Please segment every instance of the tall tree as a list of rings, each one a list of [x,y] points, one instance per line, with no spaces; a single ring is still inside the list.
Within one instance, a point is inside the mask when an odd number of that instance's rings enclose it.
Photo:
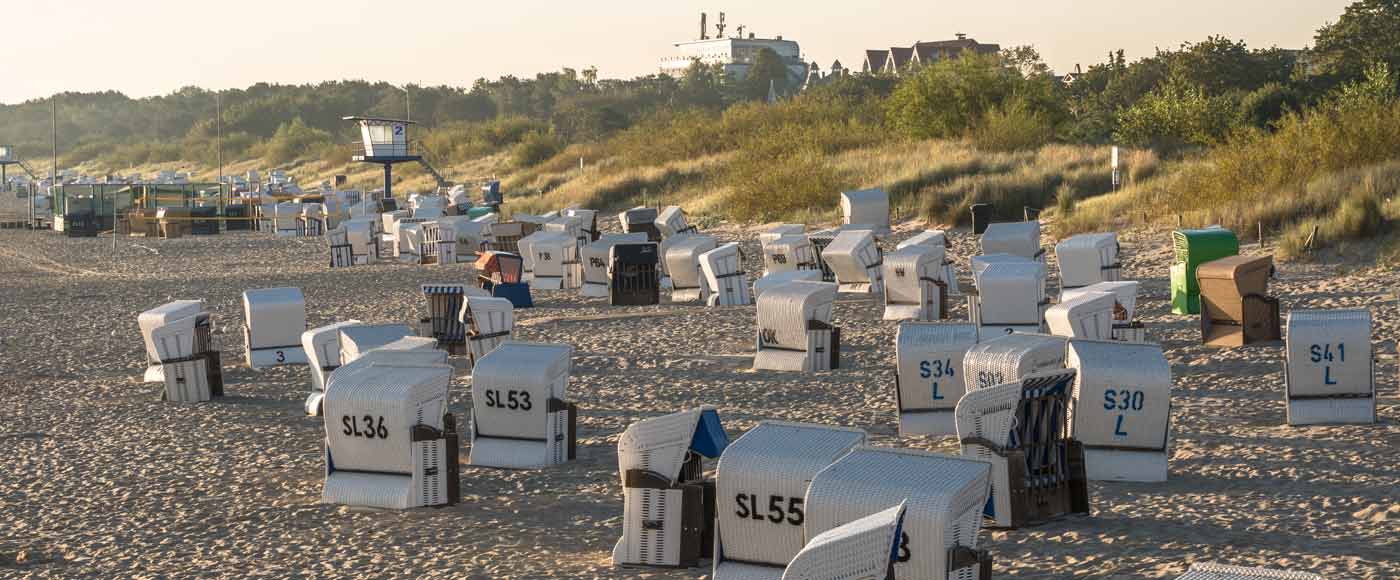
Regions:
[[[1368,66],[1375,63],[1385,63],[1393,70],[1400,70],[1400,0],[1362,0],[1349,5],[1338,22],[1320,28],[1315,39],[1316,64],[1320,72],[1342,82],[1364,78]]]

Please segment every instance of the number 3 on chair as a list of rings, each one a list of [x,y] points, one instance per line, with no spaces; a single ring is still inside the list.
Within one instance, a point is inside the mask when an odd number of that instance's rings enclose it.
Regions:
[[[278,349],[275,354],[276,361],[280,363],[287,361],[284,352]]]

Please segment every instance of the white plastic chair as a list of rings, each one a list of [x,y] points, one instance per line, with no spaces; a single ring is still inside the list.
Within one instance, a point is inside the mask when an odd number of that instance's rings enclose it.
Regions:
[[[702,457],[718,458],[729,442],[714,406],[701,407],[642,420],[630,425],[618,439],[618,460],[624,495],[623,533],[612,553],[613,564],[685,567],[694,567],[700,558],[710,556],[701,552],[703,543],[713,537],[713,521],[704,515],[714,513],[715,507],[705,491],[714,484],[705,479]]]
[[[330,373],[339,368],[341,363],[340,355],[341,347],[339,330],[362,324],[357,320],[348,320],[307,330],[301,336],[302,349],[306,354],[310,369],[312,388],[304,405],[307,415],[316,416],[320,414],[322,400],[324,396],[326,381]]]
[[[1067,338],[1050,335],[1017,333],[1008,335],[990,337],[982,336],[979,343],[966,352],[963,365],[964,379],[968,391],[991,387],[1019,380],[1034,373],[1064,368]]]
[[[248,365],[254,369],[283,365],[307,364],[307,358],[301,343],[301,335],[306,329],[305,301],[301,289],[290,287],[246,290],[243,294],[245,318],[245,355]]]
[[[1076,235],[1061,241],[1054,247],[1059,266],[1061,285],[1063,289],[1077,288],[1103,282],[1118,281],[1120,276],[1119,247],[1116,233],[1094,233]]]
[[[818,534],[809,541],[785,569],[781,580],[851,580],[892,578],[892,560],[898,552],[905,511],[905,503],[894,506]]]
[[[1376,393],[1370,310],[1366,309],[1333,310],[1295,310],[1290,312],[1287,321],[1285,376],[1285,390],[1287,402],[1287,420],[1290,425],[1338,424],[1368,424],[1376,422]]]
[[[471,465],[507,468],[541,468],[573,460],[575,456],[575,431],[577,407],[566,400],[573,348],[569,345],[507,341],[477,360],[473,369],[471,425],[471,449],[469,459]]]
[[[832,241],[821,253],[821,258],[834,273],[841,292],[882,294],[883,290],[882,265],[882,255],[871,230],[844,230],[837,234]]]
[[[991,254],[1004,253],[1039,261],[1043,259],[1044,251],[1040,245],[1040,221],[1029,221],[1025,222],[1000,222],[990,224],[980,239],[982,254]]]
[[[1087,477],[1091,480],[1141,482],[1165,482],[1168,475],[1168,442],[1170,421],[1172,378],[1170,365],[1159,345],[1081,340],[1072,340],[1068,343],[1066,366],[1077,371],[1070,417],[1074,439],[1083,443]]]
[[[1082,294],[1074,298],[1049,307],[1045,312],[1046,325],[1050,334],[1072,338],[1079,338],[1093,340],[1112,340],[1113,336],[1114,315],[1117,298],[1116,294],[1100,292]]]
[[[885,191],[878,189],[863,190],[842,192],[840,201],[844,225],[868,228],[877,234],[884,235],[890,232],[890,219],[889,196]]]
[[[983,510],[989,495],[991,465],[986,462],[935,454],[924,451],[862,447],[854,450],[817,474],[812,480],[806,499],[806,529],[809,537],[897,502],[904,501],[907,510],[894,551],[894,579],[975,579],[984,565],[990,573],[990,558],[976,550]]]
[[[1307,572],[1285,571],[1253,567],[1233,566],[1214,563],[1195,563],[1185,574],[1178,576],[1176,580],[1324,580],[1323,576]]]
[[[752,303],[747,279],[742,267],[742,256],[738,243],[730,242],[703,253],[698,257],[702,278],[701,282],[705,285],[708,296],[705,303],[709,306],[724,306],[747,305]]]
[[[837,292],[835,283],[796,281],[774,287],[763,292],[757,303],[757,350],[754,360],[754,369],[810,372],[830,370],[836,368],[839,355],[839,329],[831,325],[831,313]]]
[[[967,351],[978,343],[978,331],[975,325],[963,323],[919,322],[902,322],[899,327],[896,339],[896,389],[899,412],[899,431],[901,436],[920,434],[925,435],[956,435],[953,411],[966,390],[964,379],[964,361]]]
[[[943,279],[944,251],[942,247],[927,245],[911,245],[896,251],[884,257],[883,278],[885,301],[884,320],[910,320],[929,321],[943,319],[946,315],[947,281]]]
[[[671,278],[672,283],[671,302],[690,302],[699,301],[704,302],[708,300],[708,288],[701,278],[700,256],[716,248],[717,244],[714,236],[691,234],[675,238],[665,246],[663,257],[666,263],[666,272]]]
[[[721,456],[716,471],[717,511],[712,580],[780,579],[783,571],[804,545],[805,501],[809,484],[818,472],[866,441],[866,432],[856,429],[807,424],[763,421],[730,444]]]
[[[347,365],[331,374],[324,401],[327,469],[322,503],[395,509],[454,504],[459,499],[458,446],[454,417],[447,411],[452,367],[448,365],[409,365],[374,363],[352,367]]]

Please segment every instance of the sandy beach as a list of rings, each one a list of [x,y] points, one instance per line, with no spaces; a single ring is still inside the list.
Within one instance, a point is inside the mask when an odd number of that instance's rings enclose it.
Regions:
[[[462,466],[460,505],[395,512],[319,504],[324,473],[322,419],[303,416],[310,375],[304,366],[254,371],[243,362],[241,291],[291,285],[304,290],[310,326],[353,318],[369,322],[412,322],[425,312],[418,284],[469,282],[467,268],[388,264],[329,270],[325,240],[242,233],[168,240],[121,238],[74,239],[50,232],[0,231],[0,545],[0,577],[73,578],[243,577],[452,578],[705,578],[709,563],[692,570],[625,569],[611,566],[610,553],[621,532],[622,496],[615,457],[618,434],[635,420],[702,404],[716,405],[732,439],[764,418],[844,425],[866,429],[875,445],[957,452],[953,439],[898,438],[894,380],[895,323],[882,321],[876,300],[842,296],[833,317],[842,328],[841,370],[810,375],[750,370],[754,348],[754,307],[707,308],[695,303],[620,308],[573,292],[535,292],[535,309],[517,310],[516,339],[568,343],[576,347],[569,397],[580,404],[578,461],[543,471],[510,471]],[[1122,233],[1126,279],[1140,280],[1139,317],[1166,350],[1174,376],[1170,478],[1165,484],[1091,483],[1092,516],[1067,518],[1022,531],[982,531],[981,547],[992,550],[998,578],[1173,578],[1196,560],[1308,570],[1333,578],[1400,578],[1400,425],[1396,357],[1400,271],[1393,267],[1281,263],[1272,291],[1288,309],[1370,307],[1373,313],[1380,424],[1292,428],[1285,424],[1281,344],[1222,350],[1201,346],[1196,318],[1171,315],[1168,303],[1169,232],[1137,230]],[[146,363],[136,315],[172,299],[202,298],[215,315],[227,396],[206,404],[161,403],[158,385],[139,382]],[[744,245],[750,275],[760,270],[755,230],[722,225],[706,233]],[[464,432],[471,402],[467,371],[454,375],[452,408]],[[977,240],[966,230],[953,234],[963,276]],[[958,303],[952,318],[966,318],[966,307]]]

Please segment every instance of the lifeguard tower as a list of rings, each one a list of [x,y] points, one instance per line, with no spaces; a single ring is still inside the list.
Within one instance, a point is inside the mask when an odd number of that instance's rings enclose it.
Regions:
[[[9,182],[7,173],[9,165],[18,165],[33,180],[38,180],[31,167],[19,158],[14,147],[6,145],[0,145],[0,191],[9,189]]]
[[[412,146],[408,135],[410,126],[415,125],[413,121],[384,118],[347,116],[343,120],[359,123],[362,139],[357,145],[357,153],[352,157],[353,161],[379,164],[383,166],[384,174],[384,199],[392,198],[392,166],[399,163],[414,162],[421,164],[435,179],[440,187],[452,185]]]

